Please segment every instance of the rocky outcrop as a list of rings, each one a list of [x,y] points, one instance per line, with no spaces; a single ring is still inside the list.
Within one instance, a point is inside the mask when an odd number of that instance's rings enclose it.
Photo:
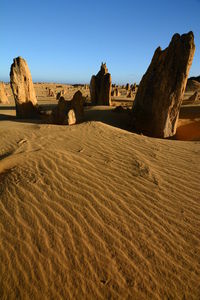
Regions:
[[[62,90],[58,92],[56,96],[56,99],[59,100],[63,95],[64,97],[64,90]]]
[[[187,81],[186,90],[187,92],[192,91],[200,91],[200,82],[199,82],[191,79]]]
[[[71,125],[75,124],[80,123],[83,121],[84,115],[84,100],[80,91],[77,91],[74,95],[72,99],[73,100],[65,100],[64,97],[60,97],[58,104],[52,112],[50,120],[50,122],[54,124],[67,125]]]
[[[48,91],[48,96],[51,97],[55,97],[55,94],[53,90],[49,88]]]
[[[196,91],[194,94],[187,99],[187,102],[195,103],[199,101],[200,99],[200,93]]]
[[[9,102],[6,92],[4,83],[2,82],[0,82],[0,103],[4,104],[8,104]]]
[[[56,96],[56,98],[58,101],[61,97],[61,92],[59,91]]]
[[[96,77],[94,74],[91,78],[90,85],[90,91],[91,103],[95,105],[96,103],[97,105],[97,103],[98,96],[96,96]]]
[[[127,98],[132,98],[133,96],[133,94],[132,90],[131,90],[127,92]]]
[[[93,75],[91,78],[90,85],[90,89],[91,101],[93,105],[110,105],[111,99],[111,76],[109,72],[108,74],[108,70],[105,63],[104,65],[102,62],[101,68],[97,75]]]
[[[120,95],[119,89],[117,88],[113,89],[111,92],[111,96],[115,97],[119,97]]]
[[[131,85],[130,87],[131,91],[135,92],[137,87],[136,83],[132,84]]]
[[[150,136],[164,138],[172,136],[176,133],[176,129],[180,107],[182,102],[188,75],[195,51],[194,39],[193,32],[188,32],[190,33],[181,35],[177,34],[174,35],[168,47],[163,52],[159,46],[155,52],[150,65],[140,83],[133,106],[133,128],[137,131]]]
[[[121,95],[119,89],[117,87],[116,92],[116,96],[119,97]]]
[[[38,112],[37,109],[37,100],[34,88],[30,71],[26,62],[22,57],[18,57],[13,60],[13,64],[11,65],[10,76],[10,82],[15,101],[16,107],[16,116],[19,118],[31,118],[36,117]]]
[[[188,81],[192,80],[196,81],[200,83],[200,76],[196,76],[196,78],[194,75],[192,78],[191,76],[188,80]]]
[[[77,91],[74,95],[71,101],[70,106],[71,106],[70,109],[72,109],[74,111],[75,115],[75,119],[76,118],[74,125],[76,123],[81,123],[83,121],[84,115],[84,99],[81,92],[79,91]],[[71,125],[70,123],[69,125]]]

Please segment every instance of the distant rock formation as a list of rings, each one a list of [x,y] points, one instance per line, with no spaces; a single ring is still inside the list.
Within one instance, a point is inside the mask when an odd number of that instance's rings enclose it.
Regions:
[[[66,100],[61,96],[59,100],[58,104],[52,112],[50,119],[50,122],[54,124],[67,125],[71,125],[79,123],[83,121],[84,115],[84,100],[80,91],[77,91],[74,95],[72,99],[73,100]]]
[[[64,96],[65,92],[66,91],[62,90],[58,92],[56,96],[57,101],[58,100],[63,96]]]
[[[61,92],[59,91],[56,96],[56,98],[58,101],[61,97]]]
[[[116,96],[119,97],[121,95],[119,89],[117,87],[116,92]]]
[[[97,75],[93,75],[91,78],[90,85],[90,89],[91,101],[93,105],[110,105],[111,99],[111,76],[109,72],[108,74],[108,70],[105,63],[103,64],[102,62],[101,68]]]
[[[131,90],[127,92],[127,98],[132,98],[133,96],[133,94],[132,90]]]
[[[126,89],[127,91],[130,90],[130,84],[128,82],[126,85]]]
[[[48,90],[48,96],[51,97],[55,97],[55,95],[54,91],[50,88]]]
[[[193,95],[188,98],[187,101],[188,102],[194,103],[200,100],[200,94],[197,90]]]
[[[115,97],[119,97],[120,95],[119,89],[117,88],[113,89],[111,92],[111,96]]]
[[[4,83],[2,82],[0,82],[0,103],[4,104],[8,104],[9,102],[6,92]]]
[[[196,76],[195,78],[194,76],[189,78],[188,77],[188,81],[193,80],[198,81],[200,84],[200,76]]]
[[[133,92],[136,91],[137,86],[135,82],[134,84],[131,84],[130,88]]]
[[[200,82],[192,79],[190,79],[187,81],[186,90],[187,91],[200,91]]]
[[[180,108],[183,98],[188,75],[195,51],[194,36],[192,32],[188,32],[190,33],[181,35],[177,34],[174,35],[168,47],[163,52],[159,46],[155,52],[150,65],[142,79],[139,86],[133,106],[133,128],[137,131],[153,137],[166,138],[175,135]]]
[[[33,118],[37,116],[37,100],[34,88],[30,71],[26,62],[22,57],[16,57],[18,58],[14,58],[13,63],[11,66],[10,75],[10,82],[15,101],[16,107],[16,116],[19,118]]]

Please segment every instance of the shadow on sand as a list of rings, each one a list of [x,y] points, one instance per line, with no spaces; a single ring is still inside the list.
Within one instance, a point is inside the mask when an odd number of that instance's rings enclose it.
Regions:
[[[97,121],[125,130],[129,130],[132,128],[130,127],[131,121],[131,115],[130,110],[124,110],[119,112],[115,111],[115,107],[96,106],[94,107],[86,107],[85,110],[85,121]]]
[[[120,111],[116,111],[115,107],[95,106],[86,106],[84,110],[84,122],[93,121],[98,121],[108,125],[132,132],[130,124],[131,124],[131,111],[125,109]],[[177,130],[176,135],[169,139],[178,140],[183,140],[187,141],[196,140],[200,140],[200,106],[194,106],[182,106],[180,112],[180,121],[188,120],[187,124],[180,125]],[[44,104],[40,105],[40,109],[43,113],[40,118],[34,119],[17,119],[13,111],[15,110],[15,106],[0,106],[0,121],[9,121],[26,123],[39,124],[48,124],[48,116],[53,108],[57,105],[55,104]]]
[[[179,118],[182,119],[190,119],[192,120],[196,118],[200,118],[200,105],[192,105],[188,106],[182,106],[180,110]]]
[[[124,110],[120,112],[118,112],[114,111],[115,107],[95,106],[86,106],[84,109],[84,122],[93,121],[97,121],[122,129],[126,130],[130,130],[130,127],[131,115],[129,110]],[[16,118],[16,115],[12,113],[15,109],[15,107],[13,106],[1,106],[0,109],[0,121],[9,121],[27,123],[32,123],[47,124],[48,122],[48,116],[52,110],[56,105],[57,104],[43,104],[45,105],[40,105],[40,110],[42,113],[40,117],[33,119],[20,119]]]
[[[189,123],[178,127],[177,130],[175,137],[177,140],[192,141],[200,141],[200,120],[196,121],[193,121]]]

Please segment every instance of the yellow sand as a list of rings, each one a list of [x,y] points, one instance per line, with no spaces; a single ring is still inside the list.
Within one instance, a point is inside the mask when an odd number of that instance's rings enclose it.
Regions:
[[[0,299],[7,299],[200,299],[200,141],[191,142],[155,139],[131,133],[98,121],[89,121],[82,124],[69,127],[17,121],[13,117],[7,117],[0,121],[0,247]],[[14,115],[14,111],[1,111],[0,114]]]

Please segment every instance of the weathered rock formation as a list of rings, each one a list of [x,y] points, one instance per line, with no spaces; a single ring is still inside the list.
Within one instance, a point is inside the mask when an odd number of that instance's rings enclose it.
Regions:
[[[91,101],[93,105],[110,105],[111,99],[111,76],[109,72],[108,74],[108,70],[105,63],[104,65],[102,62],[101,68],[97,75],[93,75],[91,78],[90,85],[90,89]]]
[[[199,82],[195,80],[191,80],[191,79],[187,81],[186,90],[187,91],[200,91],[200,82]]]
[[[65,100],[64,97],[60,97],[58,104],[52,112],[50,120],[50,122],[54,124],[67,125],[71,125],[79,123],[83,121],[84,115],[84,100],[80,91],[77,91],[74,95],[72,99],[73,100]]]
[[[84,115],[84,99],[81,92],[79,91],[77,91],[74,95],[71,101],[70,100],[71,109],[74,111],[76,120],[75,120],[74,124],[77,123],[81,123],[83,121]],[[69,125],[71,125],[70,122]]]
[[[13,60],[13,64],[11,65],[10,76],[10,82],[15,101],[16,107],[16,116],[19,118],[32,118],[37,116],[37,100],[34,88],[30,71],[26,62],[22,57],[18,57]]]
[[[197,81],[200,83],[200,76],[196,76],[195,78],[194,76],[189,78],[188,77],[188,81],[192,80]]]
[[[6,92],[4,83],[2,82],[0,82],[0,103],[4,104],[8,104],[9,102]]]
[[[135,82],[134,84],[131,84],[130,88],[133,92],[136,91],[137,86]]]
[[[127,91],[130,90],[130,84],[128,82],[126,85],[126,89]]]
[[[59,91],[56,96],[56,98],[58,101],[61,97],[61,92]]]
[[[200,99],[200,94],[197,90],[193,95],[188,98],[187,101],[188,102],[194,103],[199,101]]]
[[[174,35],[168,47],[163,52],[159,46],[155,52],[150,65],[140,83],[133,106],[133,126],[135,130],[150,136],[164,138],[172,136],[176,133],[176,129],[180,108],[183,98],[190,66],[191,66],[195,50],[194,39],[193,32],[188,32],[190,33],[181,35],[177,34]]]
[[[55,94],[53,90],[49,88],[48,91],[48,96],[51,97],[55,97]]]
[[[116,96],[119,97],[121,95],[119,89],[117,87],[116,92]]]
[[[66,91],[62,90],[58,92],[56,96],[56,99],[59,100],[60,98],[60,97],[64,96],[65,92]]]
[[[133,94],[132,90],[131,90],[127,92],[127,98],[132,98],[133,96]]]
[[[111,92],[111,96],[115,97],[119,97],[120,95],[119,89],[117,88],[113,89]]]

